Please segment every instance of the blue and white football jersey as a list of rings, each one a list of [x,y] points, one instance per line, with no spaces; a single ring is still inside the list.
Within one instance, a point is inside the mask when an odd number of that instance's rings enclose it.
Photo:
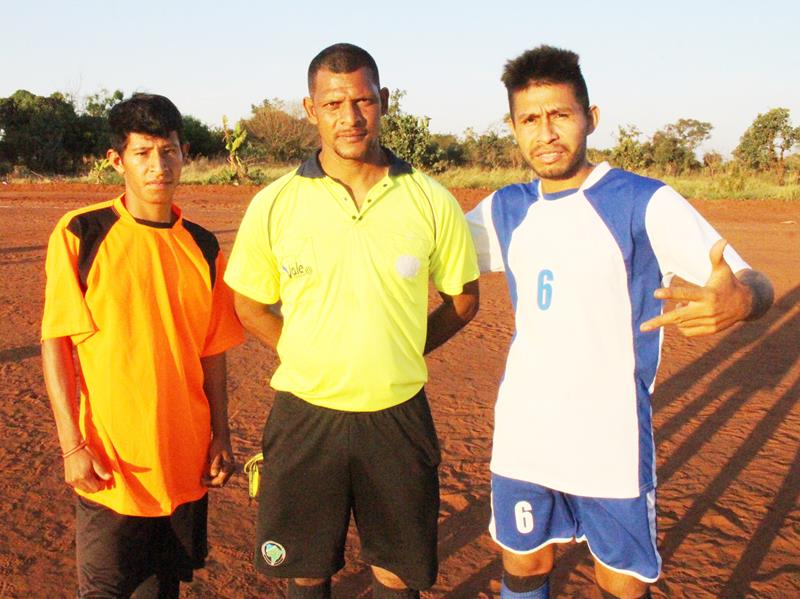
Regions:
[[[602,164],[596,166],[579,189],[547,197],[540,192],[540,182],[507,186],[488,196],[467,215],[482,271],[505,271],[514,309],[516,327],[496,405],[491,471],[502,476],[532,482],[575,495],[612,498],[634,497],[655,487],[655,462],[650,399],[658,367],[662,337],[661,331],[641,333],[638,325],[660,314],[662,302],[653,298],[653,291],[675,275],[702,286],[711,274],[710,249],[720,236],[683,197],[663,183]],[[724,257],[734,272],[749,267],[729,246]]]

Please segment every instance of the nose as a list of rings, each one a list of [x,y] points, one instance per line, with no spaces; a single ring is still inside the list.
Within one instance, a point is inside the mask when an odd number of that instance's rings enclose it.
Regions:
[[[356,102],[344,102],[341,117],[343,123],[350,126],[359,125],[364,122],[364,118],[358,105]]]
[[[168,159],[167,154],[156,149],[151,153],[150,160],[150,169],[155,172],[165,172],[168,168]]]
[[[538,133],[539,141],[542,143],[551,143],[558,138],[557,132],[553,126],[549,117],[545,117],[541,119]]]

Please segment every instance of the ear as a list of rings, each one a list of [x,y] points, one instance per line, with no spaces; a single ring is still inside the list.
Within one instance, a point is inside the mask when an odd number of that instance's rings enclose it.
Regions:
[[[507,113],[504,118],[504,123],[507,128],[512,135],[516,136],[515,128],[515,124],[511,113]]]
[[[589,123],[587,129],[587,135],[588,135],[594,132],[599,122],[600,113],[598,107],[594,105],[589,107]]]
[[[122,156],[116,150],[112,148],[107,151],[106,157],[111,165],[117,173],[124,177],[125,173],[125,168],[122,160]]]
[[[388,88],[384,87],[380,89],[379,94],[381,102],[381,116],[388,114],[390,93]]]
[[[188,158],[190,148],[190,144],[191,143],[187,142],[180,146],[181,151],[182,155],[182,161],[185,162]]]
[[[316,125],[318,124],[318,117],[317,119],[314,103],[312,97],[304,97],[302,102],[305,113],[308,120],[311,124]]]

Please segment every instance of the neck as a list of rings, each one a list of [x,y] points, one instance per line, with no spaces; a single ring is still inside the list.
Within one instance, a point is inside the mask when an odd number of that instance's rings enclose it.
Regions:
[[[387,173],[388,160],[383,151],[378,147],[373,148],[367,157],[360,159],[347,159],[341,157],[333,151],[323,147],[318,157],[323,170],[328,176],[341,182],[346,185],[357,185],[367,180],[381,178]]]
[[[152,222],[165,223],[171,223],[176,219],[172,209],[172,201],[165,203],[150,203],[144,202],[127,192],[124,197],[124,204],[129,213],[135,218]]]
[[[370,152],[370,156],[365,159],[344,159],[333,152],[322,149],[319,156],[320,163],[325,174],[345,187],[359,210],[363,200],[371,188],[388,173],[388,160],[383,151],[378,147],[375,152]]]
[[[574,189],[579,188],[592,172],[595,166],[587,161],[578,168],[574,174],[566,178],[556,179],[551,179],[541,178],[541,189],[543,193],[555,193],[569,189]]]

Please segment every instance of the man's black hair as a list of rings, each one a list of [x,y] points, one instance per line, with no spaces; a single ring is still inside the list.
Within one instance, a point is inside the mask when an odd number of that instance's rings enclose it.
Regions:
[[[182,117],[176,106],[166,97],[154,94],[135,93],[132,97],[117,104],[112,107],[109,114],[109,125],[111,136],[111,145],[118,153],[123,154],[130,133],[137,133],[150,135],[167,139],[174,130],[177,134],[181,144],[185,143]]]
[[[314,57],[309,65],[308,72],[308,85],[309,93],[313,93],[316,75],[321,68],[337,73],[350,73],[365,67],[372,73],[375,85],[380,88],[379,72],[376,62],[368,52],[357,46],[347,43],[337,43],[324,49]]]
[[[532,85],[563,84],[570,84],[577,100],[587,113],[590,107],[587,87],[580,68],[578,55],[571,51],[546,45],[542,45],[525,52],[516,58],[508,61],[505,66],[501,79],[507,90],[511,113],[513,119],[513,94]]]

